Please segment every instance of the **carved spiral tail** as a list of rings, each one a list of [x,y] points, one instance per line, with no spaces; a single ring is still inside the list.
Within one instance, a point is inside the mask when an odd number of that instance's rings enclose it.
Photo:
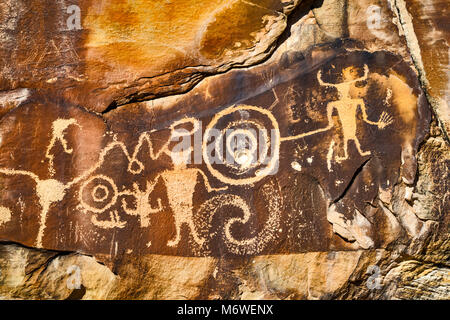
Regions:
[[[281,192],[274,192],[274,190],[278,191],[274,183],[268,183],[263,188],[263,195],[269,215],[264,227],[258,234],[250,238],[237,239],[233,234],[232,229],[235,224],[244,225],[248,223],[254,213],[253,213],[245,200],[239,196],[231,194],[226,194],[218,195],[205,202],[199,210],[201,218],[199,220],[200,227],[205,230],[211,228],[212,220],[218,209],[225,207],[234,207],[240,209],[244,215],[228,219],[225,223],[223,228],[220,232],[224,242],[229,252],[238,255],[257,254],[264,250],[271,241],[275,240],[280,229],[280,220],[282,203],[281,196]],[[214,237],[216,233],[211,233],[208,238]]]

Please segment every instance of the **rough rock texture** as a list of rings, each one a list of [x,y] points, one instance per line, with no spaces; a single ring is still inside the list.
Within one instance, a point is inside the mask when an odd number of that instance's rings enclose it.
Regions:
[[[22,87],[44,90],[58,91],[58,95],[91,110],[101,112],[111,105],[117,105],[187,91],[207,75],[226,71],[233,67],[247,66],[261,61],[273,51],[277,39],[287,27],[287,16],[298,4],[298,0],[233,1],[225,0],[204,1],[200,3],[191,0],[175,1],[158,0],[154,1],[125,1],[119,0],[105,1],[82,0],[78,1],[6,0],[0,6],[0,14],[4,22],[0,28],[2,72],[0,79],[0,90],[11,90]],[[69,8],[77,4],[81,16],[79,26],[73,18],[74,11]]]
[[[450,117],[448,109],[448,103],[450,91],[449,82],[449,52],[450,48],[449,44],[450,40],[448,19],[444,18],[449,14],[449,5],[444,1],[433,0],[427,1],[409,1],[399,0],[393,2],[396,7],[400,31],[402,30],[408,42],[412,58],[419,73],[419,78],[426,91],[431,105],[434,109],[439,118],[439,122],[448,141],[450,129]]]
[[[448,3],[444,1],[363,0],[289,1],[285,0],[211,1],[168,1],[78,0],[45,1],[5,0],[0,5],[0,297],[6,299],[450,299],[449,175],[450,157],[448,103]]]

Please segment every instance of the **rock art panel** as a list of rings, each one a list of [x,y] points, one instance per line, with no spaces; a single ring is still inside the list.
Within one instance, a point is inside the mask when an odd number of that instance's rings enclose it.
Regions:
[[[0,196],[0,238],[40,248],[59,250],[71,250],[113,259],[124,255],[153,254],[188,256],[236,256],[385,247],[394,239],[411,237],[403,231],[410,226],[387,208],[394,186],[402,180],[409,185],[415,180],[417,149],[428,129],[430,111],[413,70],[397,55],[383,51],[371,52],[363,50],[353,43],[339,41],[330,45],[318,46],[295,59],[281,58],[273,62],[244,71],[237,70],[209,78],[188,93],[177,97],[130,105],[107,113],[106,120],[67,100],[38,96],[8,112],[0,119],[0,182],[3,192]]]

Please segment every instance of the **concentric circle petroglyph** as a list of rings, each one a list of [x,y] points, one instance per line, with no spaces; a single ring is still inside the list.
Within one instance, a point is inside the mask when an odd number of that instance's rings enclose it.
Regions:
[[[101,202],[105,201],[108,197],[109,193],[109,191],[107,187],[103,185],[99,185],[95,186],[92,192],[92,197],[95,202]]]
[[[86,210],[90,211],[94,213],[101,213],[107,210],[113,206],[116,202],[118,197],[118,190],[116,185],[112,179],[106,176],[102,175],[95,175],[85,181],[80,188],[79,198],[80,202]]]
[[[227,108],[218,113],[211,121],[206,128],[203,141],[203,158],[211,174],[220,181],[232,185],[248,185],[259,181],[274,171],[278,165],[280,145],[280,133],[278,123],[270,111],[255,106],[245,105],[238,105]],[[209,148],[208,144],[213,136],[215,139],[214,144],[216,157],[219,163],[213,161],[208,153]],[[220,132],[218,136],[214,137],[216,132]],[[271,132],[270,137],[268,132]]]

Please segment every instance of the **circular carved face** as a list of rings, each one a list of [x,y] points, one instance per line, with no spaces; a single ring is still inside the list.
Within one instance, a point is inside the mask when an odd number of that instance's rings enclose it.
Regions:
[[[235,185],[245,185],[254,183],[275,172],[278,167],[280,140],[280,134],[278,124],[274,116],[268,111],[258,107],[246,105],[238,105],[226,109],[218,113],[211,121],[205,131],[203,142],[203,158],[211,174],[224,183]]]

